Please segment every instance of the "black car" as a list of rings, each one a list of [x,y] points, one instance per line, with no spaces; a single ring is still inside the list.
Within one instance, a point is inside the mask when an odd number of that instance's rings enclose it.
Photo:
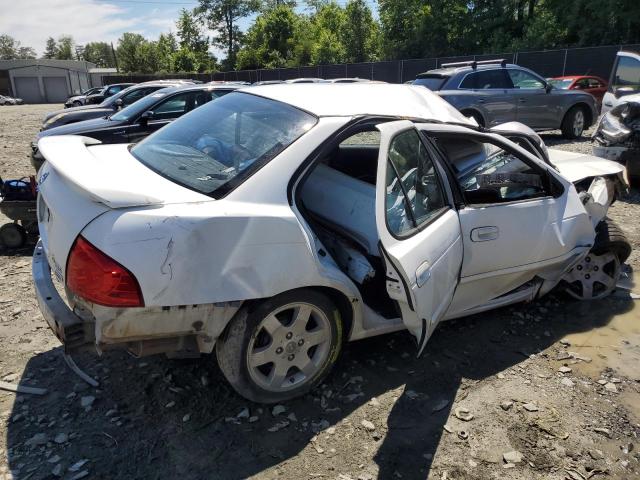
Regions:
[[[101,103],[108,98],[135,84],[133,83],[119,83],[105,86],[103,89],[87,96],[85,100],[86,105],[100,104]]]
[[[184,114],[212,100],[239,88],[237,85],[188,85],[169,87],[156,91],[137,102],[111,115],[60,126],[46,130],[40,132],[32,144],[32,153],[31,162],[37,172],[44,161],[37,147],[38,140],[46,136],[59,135],[80,135],[96,139],[106,144],[125,143],[134,143],[139,141]]]
[[[165,82],[148,82],[150,83],[137,84],[127,88],[107,99],[99,105],[88,105],[60,110],[49,113],[45,117],[41,131],[56,127],[94,118],[99,118],[111,115],[118,110],[130,105],[151,93],[163,88],[182,85],[182,83],[169,84]]]

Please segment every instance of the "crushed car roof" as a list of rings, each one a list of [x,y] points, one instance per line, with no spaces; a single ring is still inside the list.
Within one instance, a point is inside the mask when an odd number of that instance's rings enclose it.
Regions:
[[[376,83],[359,83],[325,84],[317,83],[313,84],[280,84],[264,86],[253,86],[240,91],[257,95],[286,103],[318,116],[354,116],[369,115],[429,119],[445,122],[453,122],[474,125],[472,121],[466,118],[447,102],[427,89],[419,86]]]

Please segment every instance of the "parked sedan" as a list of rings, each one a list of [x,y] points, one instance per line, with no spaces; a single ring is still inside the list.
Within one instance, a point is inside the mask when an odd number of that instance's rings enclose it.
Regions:
[[[21,105],[25,102],[20,98],[15,98],[13,97],[0,95],[0,105]]]
[[[414,85],[422,85],[432,90],[456,107],[466,116],[473,117],[479,125],[489,127],[505,122],[518,121],[536,130],[561,129],[565,138],[579,138],[585,130],[597,120],[598,112],[595,100],[590,94],[574,90],[564,90],[555,88],[540,76],[528,69],[501,61],[466,62],[443,64],[442,68],[426,72],[417,76]]]
[[[593,95],[596,99],[599,106],[602,102],[603,97],[607,89],[607,81],[597,76],[561,76],[548,79],[549,84],[558,89],[565,90],[579,90]]]
[[[128,83],[120,83],[108,85],[96,92],[87,96],[85,100],[85,104],[90,105],[96,105],[101,103],[107,99],[127,88],[135,84],[128,81]]]
[[[404,329],[415,337],[420,354],[440,321],[534,299],[561,285],[579,299],[597,299],[612,292],[631,246],[604,217],[620,181],[621,165],[586,155],[550,151],[548,164],[538,135],[520,124],[504,125],[500,133],[482,131],[445,101],[421,86],[359,83],[345,85],[267,85],[240,89],[191,112],[136,145],[98,145],[83,136],[45,137],[38,143],[46,161],[39,173],[38,215],[41,240],[35,249],[32,266],[36,293],[43,316],[68,351],[97,347],[98,351],[121,348],[139,355],[165,353],[175,356],[215,352],[222,372],[240,395],[257,402],[280,402],[303,394],[321,382],[337,360],[344,342]],[[52,282],[52,272],[66,288],[68,304],[63,301]]]
[[[105,87],[95,87],[87,90],[83,92],[79,95],[75,95],[68,98],[64,104],[65,108],[78,107],[86,104],[87,97],[91,95],[100,93]]]
[[[31,162],[37,172],[45,161],[37,146],[39,140],[48,136],[71,135],[80,135],[94,139],[104,144],[121,143],[133,143],[137,142],[186,113],[214,99],[229,93],[238,87],[227,85],[223,86],[189,85],[188,86],[168,87],[154,92],[125,108],[109,116],[82,121],[40,131],[33,143]]]
[[[182,83],[177,83],[173,84],[164,82],[157,82],[134,85],[109,98],[99,105],[86,105],[79,107],[70,108],[51,112],[45,116],[41,130],[45,130],[56,127],[94,118],[101,118],[111,115],[120,109],[132,104],[151,93],[163,88],[173,86],[182,85]]]

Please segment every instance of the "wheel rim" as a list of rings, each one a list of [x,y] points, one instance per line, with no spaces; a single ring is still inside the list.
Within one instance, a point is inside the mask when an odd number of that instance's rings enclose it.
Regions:
[[[298,387],[314,378],[324,365],[329,355],[331,340],[331,324],[325,313],[316,306],[306,303],[291,303],[278,308],[265,317],[259,324],[250,340],[247,351],[247,366],[251,379],[263,389],[274,392],[282,392]]]
[[[569,285],[567,289],[568,293],[575,298],[582,300],[589,300],[602,298],[610,294],[615,288],[621,271],[619,258],[613,253],[609,251],[600,255],[596,255],[591,253],[584,258],[581,263],[575,266],[565,278]]]
[[[575,115],[574,118],[573,128],[573,132],[575,136],[579,136],[582,134],[584,127],[585,119],[584,114],[582,110],[578,110]]]

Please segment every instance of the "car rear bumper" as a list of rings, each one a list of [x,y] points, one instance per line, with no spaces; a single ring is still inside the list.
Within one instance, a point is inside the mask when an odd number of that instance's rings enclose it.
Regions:
[[[51,274],[51,270],[41,240],[35,246],[32,263],[32,275],[39,307],[44,318],[51,329],[64,346],[67,352],[76,350],[93,343],[92,339],[93,333],[92,329],[93,323],[87,322],[73,312],[64,301],[54,286]]]

